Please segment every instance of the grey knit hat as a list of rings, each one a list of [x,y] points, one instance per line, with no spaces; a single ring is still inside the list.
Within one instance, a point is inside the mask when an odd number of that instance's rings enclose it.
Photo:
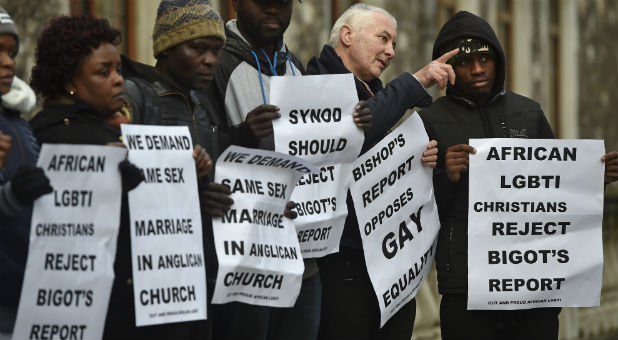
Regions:
[[[17,28],[10,16],[6,11],[4,8],[0,7],[0,35],[3,34],[9,34],[14,36],[17,43],[19,46],[19,34],[17,30]]]

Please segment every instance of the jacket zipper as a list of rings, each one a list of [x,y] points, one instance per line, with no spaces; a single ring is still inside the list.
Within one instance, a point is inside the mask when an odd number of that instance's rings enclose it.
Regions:
[[[25,157],[26,154],[24,149],[23,144],[19,135],[13,125],[9,124],[14,135],[17,140],[21,151],[22,159],[22,160],[25,164],[27,161]]]
[[[197,108],[199,107],[200,103],[198,102],[193,110],[191,108],[189,102],[187,98],[182,92],[178,92],[172,91],[173,92],[169,92],[159,95],[159,97],[162,97],[175,94],[180,95],[183,99],[187,108],[191,113],[192,111],[192,118],[193,128],[197,144],[201,144],[199,137],[197,128],[196,115]]]
[[[453,219],[449,218],[449,226],[448,243],[447,256],[446,271],[449,272],[451,271],[452,252],[453,234],[453,229],[452,220]]]

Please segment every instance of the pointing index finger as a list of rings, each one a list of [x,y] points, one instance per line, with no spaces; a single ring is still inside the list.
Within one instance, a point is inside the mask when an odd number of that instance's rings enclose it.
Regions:
[[[451,51],[444,54],[438,58],[436,60],[440,62],[445,63],[451,58],[459,53],[459,49],[455,49]]]

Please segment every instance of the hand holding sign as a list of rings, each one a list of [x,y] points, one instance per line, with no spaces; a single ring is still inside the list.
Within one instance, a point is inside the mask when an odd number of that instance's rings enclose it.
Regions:
[[[438,154],[437,144],[438,144],[436,140],[432,140],[427,144],[426,149],[423,153],[421,160],[423,165],[428,166],[435,168],[435,167],[437,163],[437,152]]]
[[[29,204],[41,196],[49,193],[53,191],[48,178],[44,173],[42,169],[28,164],[20,166],[11,181],[12,190],[19,201],[25,204]]]
[[[205,190],[202,193],[202,207],[206,212],[212,216],[224,216],[224,213],[228,211],[234,203],[234,200],[230,197],[231,191],[229,187],[222,184],[215,183],[210,181],[206,186]]]
[[[605,164],[605,168],[604,183],[607,184],[614,182],[618,180],[618,154],[615,150],[604,155],[601,159]]]
[[[360,101],[355,107],[355,111],[353,115],[354,119],[354,123],[358,126],[356,127],[366,130],[370,129],[372,125],[372,114],[370,108],[365,106],[366,101]]]
[[[475,154],[476,150],[469,145],[465,144],[458,144],[448,148],[445,158],[445,162],[446,174],[450,181],[454,182],[458,182],[462,171],[467,171],[469,164],[469,153]]]
[[[455,74],[451,65],[446,63],[449,59],[459,53],[459,49],[454,49],[431,62],[413,75],[421,82],[421,83],[425,88],[429,88],[436,84],[440,90],[447,86],[447,82],[454,86],[455,80]]]
[[[262,104],[255,108],[255,109],[248,113],[245,119],[245,122],[249,128],[256,137],[261,138],[271,135],[273,133],[272,120],[280,117],[280,114],[276,111],[279,111],[279,107],[272,105],[266,104]]]
[[[193,151],[193,157],[196,163],[196,167],[197,177],[201,178],[208,174],[208,173],[212,167],[213,163],[209,155],[201,145],[195,144]]]

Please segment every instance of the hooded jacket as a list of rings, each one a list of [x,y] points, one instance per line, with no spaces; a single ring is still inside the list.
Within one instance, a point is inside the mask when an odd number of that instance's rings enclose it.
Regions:
[[[214,82],[207,91],[208,98],[216,112],[225,114],[226,119],[231,126],[238,126],[244,122],[247,114],[261,104],[268,104],[270,76],[301,76],[305,73],[302,64],[295,55],[290,52],[281,39],[276,46],[276,55],[272,61],[263,50],[253,50],[248,42],[242,35],[238,29],[236,19],[228,21],[225,29],[226,41],[221,54],[221,62],[215,70]],[[303,280],[317,274],[317,264],[314,259],[304,259],[305,270]],[[269,150],[274,150],[274,137],[272,134],[251,146]]]
[[[0,241],[0,309],[16,310],[19,300],[28,250],[32,205],[25,205],[17,199],[12,190],[10,182],[20,166],[26,164],[36,165],[39,151],[39,146],[28,123],[23,119],[15,108],[30,109],[34,105],[35,97],[28,85],[21,81],[16,84],[16,77],[9,93],[2,96],[0,103],[0,132],[12,137],[10,154],[7,162],[4,167],[0,169],[0,230],[1,234]]]
[[[468,184],[468,172],[462,172],[459,182],[452,182],[447,178],[445,170],[445,155],[448,147],[459,144],[469,144],[469,138],[554,138],[553,133],[538,103],[530,99],[506,90],[504,86],[506,63],[503,50],[491,26],[483,19],[468,12],[460,11],[448,20],[439,32],[433,51],[433,57],[437,58],[444,53],[445,45],[454,39],[467,38],[476,38],[488,43],[494,51],[495,73],[495,83],[485,103],[477,103],[467,98],[454,87],[449,84],[445,96],[436,100],[431,107],[420,112],[429,137],[438,141],[438,163],[434,173],[434,187],[441,225],[438,237],[436,260],[438,275],[438,289],[441,294],[455,293],[460,294],[467,294],[467,276]]]
[[[304,70],[298,58],[289,51],[282,40],[277,44],[275,60],[270,60],[263,50],[253,50],[250,45],[244,38],[238,29],[236,20],[231,20],[226,25],[225,32],[227,38],[221,54],[221,62],[215,70],[214,82],[207,91],[208,99],[217,113],[225,113],[225,118],[231,126],[237,126],[245,120],[247,114],[261,104],[268,104],[270,76],[299,76],[303,74]],[[260,148],[274,150],[274,144],[273,135],[261,139],[259,143]]]

